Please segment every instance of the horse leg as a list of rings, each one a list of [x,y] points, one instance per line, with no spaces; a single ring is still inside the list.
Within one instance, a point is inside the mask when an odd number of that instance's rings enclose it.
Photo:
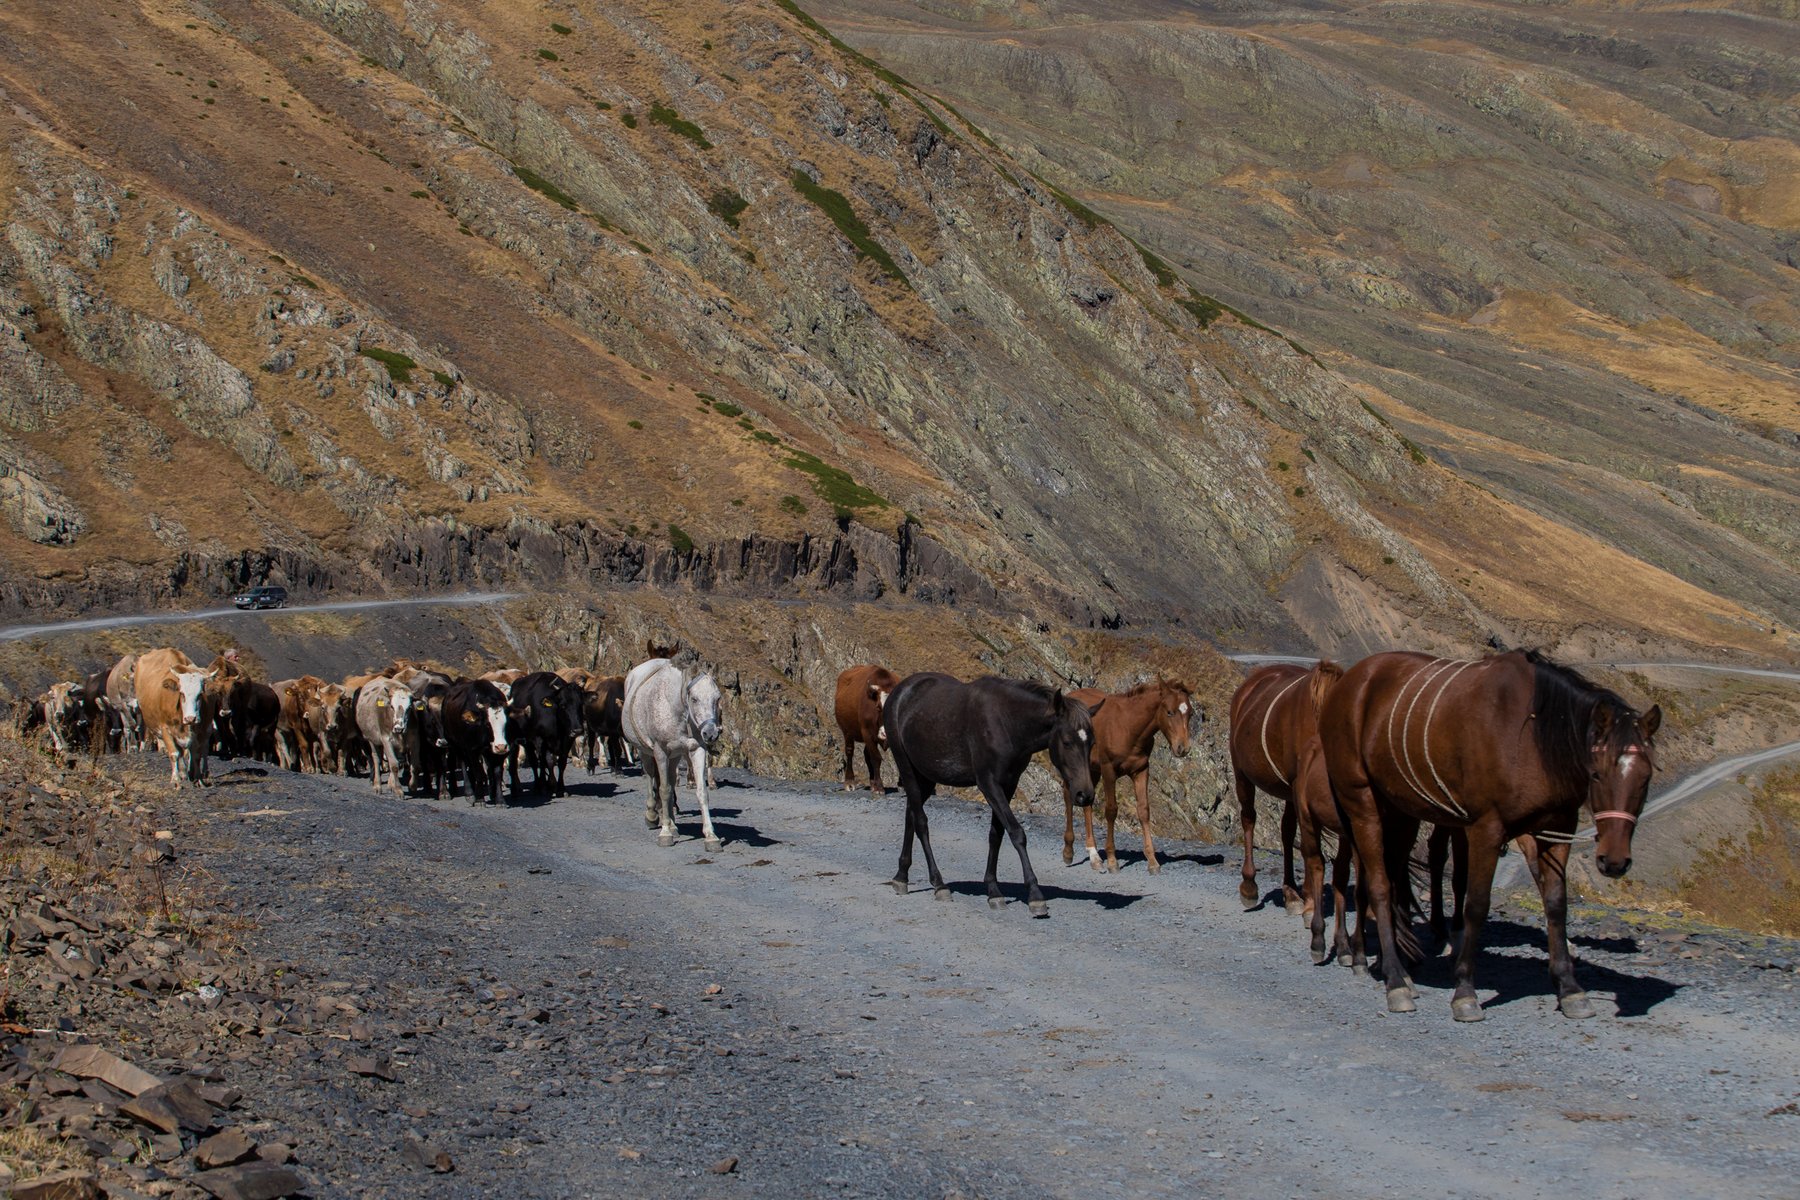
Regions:
[[[845,734],[845,740],[842,771],[845,791],[852,791],[854,787],[854,772],[853,768],[854,752],[856,742],[849,734]]]
[[[1388,1010],[1395,1013],[1416,1011],[1416,1003],[1401,958],[1396,937],[1392,882],[1387,871],[1382,820],[1373,791],[1366,783],[1336,790],[1345,825],[1352,830],[1361,864],[1359,875],[1366,889],[1375,920]]]
[[[1332,890],[1334,906],[1334,928],[1333,955],[1340,965],[1350,965],[1354,959],[1346,930],[1347,918],[1347,905],[1353,901],[1348,885],[1351,856],[1350,838],[1346,835],[1340,835],[1334,852],[1332,868]]]
[[[662,745],[654,745],[649,748],[648,758],[655,774],[656,784],[654,800],[658,827],[658,845],[664,847],[673,846],[677,833],[675,821],[676,809],[674,798],[677,785],[679,762],[671,757]]]
[[[1450,835],[1448,827],[1435,824],[1428,841],[1428,870],[1430,890],[1430,910],[1428,926],[1431,934],[1441,947],[1448,939],[1448,930],[1445,924],[1443,910],[1443,870],[1449,854]]]
[[[1461,945],[1456,955],[1454,967],[1455,987],[1451,1003],[1453,1016],[1457,1021],[1471,1022],[1485,1019],[1473,982],[1473,965],[1483,927],[1489,911],[1493,873],[1504,838],[1497,819],[1491,818],[1481,825],[1470,827],[1459,841],[1469,868],[1469,887],[1465,903]]]
[[[1245,911],[1251,911],[1260,907],[1260,896],[1256,883],[1256,875],[1253,857],[1253,843],[1256,817],[1255,806],[1255,786],[1245,773],[1235,772],[1235,785],[1240,811],[1243,850],[1242,879],[1239,890],[1241,902]]]
[[[1283,891],[1284,907],[1289,915],[1303,915],[1305,911],[1301,895],[1295,884],[1294,873],[1294,850],[1298,817],[1299,800],[1291,796],[1283,808],[1282,822],[1283,862],[1284,874]]]
[[[1310,948],[1315,965],[1322,964],[1328,960],[1324,940],[1324,916],[1322,900],[1324,870],[1319,831],[1309,811],[1300,806],[1297,832],[1302,865],[1302,891],[1309,918]]]
[[[1569,844],[1547,843],[1536,844],[1539,890],[1544,903],[1550,974],[1557,990],[1559,1008],[1565,1017],[1576,1019],[1594,1017],[1595,1008],[1575,978],[1572,959],[1568,946],[1566,922],[1566,864],[1570,849]]]
[[[885,789],[881,781],[881,753],[878,741],[864,744],[864,759],[870,783],[870,791],[872,795],[885,795]]]
[[[1140,771],[1132,777],[1136,800],[1136,810],[1142,837],[1148,874],[1159,874],[1162,866],[1156,857],[1151,827],[1148,793],[1148,774],[1147,769]]]
[[[988,841],[988,850],[984,880],[990,908],[1002,908],[1004,903],[997,881],[997,866],[1000,847],[1004,833],[1004,827],[996,810],[990,814],[990,823]]]
[[[946,901],[951,900],[951,894],[945,884],[934,855],[929,836],[929,825],[924,803],[933,794],[934,786],[925,784],[919,800],[916,817],[916,828],[917,836],[925,857],[929,876],[933,886],[935,899]]]
[[[1117,811],[1116,776],[1110,765],[1102,767],[1102,782],[1105,792],[1106,852],[1105,870],[1116,873],[1119,869],[1116,856],[1115,835]],[[1097,858],[1090,858],[1096,869],[1101,868]]]
[[[923,800],[914,800],[913,789],[902,776],[902,785],[907,794],[907,802],[904,822],[903,841],[896,874],[890,884],[898,894],[906,895],[916,829],[916,814]]]
[[[689,767],[692,775],[702,817],[702,826],[705,850],[715,854],[722,849],[722,842],[718,837],[711,821],[707,785],[708,781],[707,754],[704,748],[697,746],[689,752]]]
[[[1072,864],[1073,858],[1074,830],[1074,804],[1068,788],[1065,784],[1063,788],[1065,803],[1065,828],[1062,859],[1066,866]]]
[[[1003,786],[1002,781],[992,778],[979,782],[980,789],[989,803],[993,816],[1000,822],[1018,854],[1023,877],[1027,888],[1028,907],[1034,917],[1048,917],[1048,906],[1042,894],[1038,879],[1028,857],[1026,832],[1011,808],[1011,795],[1018,782],[1015,775],[1010,781],[1011,787]],[[997,907],[1001,903],[995,876],[991,872],[987,883],[990,904]]]

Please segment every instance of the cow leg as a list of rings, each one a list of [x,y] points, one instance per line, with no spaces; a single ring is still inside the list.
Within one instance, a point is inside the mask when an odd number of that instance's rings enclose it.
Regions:
[[[1301,915],[1304,911],[1302,899],[1295,882],[1294,867],[1294,849],[1298,817],[1298,800],[1291,796],[1283,809],[1282,822],[1282,832],[1284,867],[1283,897],[1286,910],[1290,915]]]
[[[1256,871],[1254,863],[1254,840],[1256,816],[1255,801],[1255,786],[1248,776],[1241,772],[1234,772],[1235,787],[1240,810],[1240,820],[1243,855],[1239,893],[1244,911],[1253,911],[1261,906],[1261,898],[1256,882]]]
[[[708,792],[709,777],[707,753],[703,747],[697,746],[688,752],[688,759],[701,813],[705,851],[716,853],[722,849],[722,842],[717,836],[710,816]]]
[[[870,782],[870,791],[872,795],[884,795],[886,790],[881,781],[881,751],[878,741],[872,740],[864,744],[864,758]]]
[[[169,758],[171,773],[171,785],[178,790],[181,786],[181,777],[179,767],[179,750],[172,733],[165,728],[159,731],[158,738],[162,748]]]
[[[1148,793],[1148,773],[1146,768],[1132,776],[1136,800],[1136,809],[1143,841],[1147,870],[1149,874],[1159,874],[1162,867],[1156,856],[1153,840]]]

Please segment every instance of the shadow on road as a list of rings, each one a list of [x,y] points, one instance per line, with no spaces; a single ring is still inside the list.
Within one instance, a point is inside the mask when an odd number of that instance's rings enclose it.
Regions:
[[[1478,987],[1495,989],[1496,995],[1483,1006],[1491,1010],[1524,999],[1553,996],[1542,931],[1532,926],[1502,919],[1489,919],[1474,968]],[[1686,986],[1654,975],[1631,975],[1577,956],[1576,977],[1585,989],[1615,994],[1619,1017],[1643,1016]],[[1418,965],[1414,974],[1418,982],[1434,987],[1453,988],[1454,957],[1446,953],[1435,956]],[[1573,942],[1615,952],[1620,945],[1635,948],[1635,938],[1572,938]],[[1508,947],[1527,947],[1541,952],[1527,955],[1499,955],[1488,951]]]
[[[1089,902],[1104,910],[1113,911],[1126,908],[1144,898],[1143,894],[1070,888],[1045,883],[1040,879],[1040,888],[1047,901]],[[947,881],[947,887],[954,895],[986,898],[986,884],[980,880],[969,881]],[[1002,895],[1011,903],[1023,906],[1027,899],[1027,891],[1023,882],[1003,882],[999,885]]]

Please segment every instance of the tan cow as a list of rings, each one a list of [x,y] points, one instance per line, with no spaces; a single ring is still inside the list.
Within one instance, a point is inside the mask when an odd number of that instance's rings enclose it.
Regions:
[[[306,716],[308,709],[315,704],[318,691],[325,687],[325,681],[315,676],[307,675],[294,679],[279,681],[272,685],[280,700],[280,715],[277,722],[276,742],[278,760],[283,769],[315,772],[319,770],[317,752]]]
[[[105,696],[109,706],[120,714],[123,727],[123,749],[138,751],[144,747],[143,718],[135,687],[135,675],[138,655],[128,654],[118,660],[108,672],[105,687]]]
[[[395,795],[401,795],[400,766],[405,757],[402,749],[411,713],[412,695],[405,687],[391,679],[377,678],[364,685],[358,693],[356,712],[357,725],[369,746],[372,783],[376,791],[381,791],[384,764]]]
[[[345,702],[348,694],[341,684],[326,683],[316,690],[303,712],[313,748],[316,768],[321,773],[348,774],[350,740],[355,718]]]
[[[214,713],[207,687],[214,674],[197,667],[178,649],[165,648],[147,652],[138,659],[135,675],[135,689],[145,724],[146,740],[155,740],[170,757],[172,786],[180,788],[184,772],[188,780],[198,785],[203,781]]]

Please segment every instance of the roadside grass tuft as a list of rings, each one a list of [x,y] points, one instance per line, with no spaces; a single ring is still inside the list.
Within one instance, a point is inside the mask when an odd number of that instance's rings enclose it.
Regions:
[[[691,536],[679,526],[673,523],[668,523],[667,530],[670,542],[676,553],[684,555],[691,554],[695,548],[695,544]]]

